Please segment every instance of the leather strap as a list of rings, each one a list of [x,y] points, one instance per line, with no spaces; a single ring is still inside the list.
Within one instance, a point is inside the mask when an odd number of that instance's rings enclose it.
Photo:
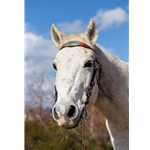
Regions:
[[[88,45],[82,42],[78,41],[72,41],[68,42],[64,44],[60,47],[60,50],[66,47],[71,47],[80,46],[93,50],[93,48],[92,48]]]

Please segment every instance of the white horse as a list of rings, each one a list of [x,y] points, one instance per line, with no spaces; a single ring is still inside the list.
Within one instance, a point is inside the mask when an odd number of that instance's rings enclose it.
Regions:
[[[98,30],[95,22],[91,19],[89,24],[84,34],[65,35],[56,28],[54,24],[52,25],[51,30],[51,36],[54,43],[59,50],[54,61],[53,65],[56,71],[56,84],[55,89],[56,93],[55,98],[56,102],[52,110],[53,118],[57,121],[59,126],[68,129],[76,127],[79,123],[85,108],[88,103],[94,105],[106,118],[106,126],[108,130],[111,140],[113,146],[115,150],[129,150],[129,100],[128,102],[129,94],[128,86],[129,80],[128,67],[128,63],[124,62],[109,54],[101,50],[95,43],[97,39],[98,35]]]

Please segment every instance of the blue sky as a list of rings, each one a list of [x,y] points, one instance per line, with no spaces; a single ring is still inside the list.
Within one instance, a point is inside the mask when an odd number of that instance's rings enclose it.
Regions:
[[[128,55],[129,47],[129,22],[128,18],[129,12],[129,0],[105,0],[98,1],[100,0],[72,1],[66,0],[62,2],[59,0],[51,2],[48,0],[43,0],[45,1],[39,0],[34,1],[29,0],[25,0],[25,39],[26,49],[25,62],[26,78],[28,82],[32,77],[32,69],[38,72],[42,72],[44,69],[51,77],[53,74],[53,70],[51,64],[56,54],[57,49],[54,45],[51,40],[50,33],[50,28],[53,22],[61,31],[67,34],[82,32],[84,32],[89,22],[90,18],[94,18],[98,26],[99,30],[99,35],[98,39],[96,43],[101,47],[101,49],[106,51],[116,56],[120,59],[127,62],[129,61]]]

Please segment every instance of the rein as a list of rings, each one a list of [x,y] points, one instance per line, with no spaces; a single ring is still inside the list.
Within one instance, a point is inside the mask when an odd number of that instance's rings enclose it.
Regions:
[[[95,64],[97,62],[99,66],[99,75],[97,79],[97,84],[100,89],[100,78],[102,70],[102,64],[97,60],[97,56],[93,62],[94,67],[92,77],[90,83],[86,92],[86,97],[87,95],[86,101],[84,102],[86,106],[89,102],[89,99],[92,93],[92,90],[95,84],[94,80],[96,75],[97,70],[98,70]],[[88,45],[82,42],[78,41],[71,41],[69,42],[68,42],[64,44],[60,47],[60,51],[61,50],[66,47],[72,47],[81,46],[89,49],[93,51],[95,50]],[[57,100],[57,91],[56,86],[54,86],[55,90],[55,95],[54,97],[56,103]]]

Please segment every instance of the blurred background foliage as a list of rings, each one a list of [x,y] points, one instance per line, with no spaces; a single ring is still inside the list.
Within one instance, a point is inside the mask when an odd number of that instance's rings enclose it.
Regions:
[[[87,150],[113,150],[112,144],[111,144],[109,135],[105,125],[105,119],[102,114],[100,114],[93,106],[87,107],[88,115],[88,119],[85,123],[84,130],[84,135],[82,132],[83,123],[78,126],[75,130],[76,131],[70,130],[61,129],[52,118],[51,110],[54,103],[53,98],[53,85],[51,79],[46,78],[45,73],[40,74],[33,72],[35,77],[32,82],[27,84],[25,88],[25,121],[25,150],[81,150],[84,148]],[[84,142],[84,144],[81,143]]]

